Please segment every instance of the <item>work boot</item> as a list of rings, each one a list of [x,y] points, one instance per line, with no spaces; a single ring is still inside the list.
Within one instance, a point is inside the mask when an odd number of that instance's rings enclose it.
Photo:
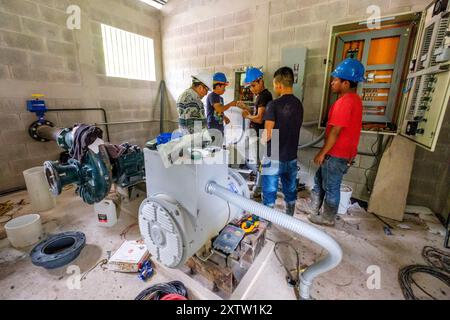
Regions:
[[[318,194],[314,192],[311,192],[311,194],[310,198],[306,200],[300,210],[306,214],[309,215],[313,215],[317,216],[318,215],[320,210],[321,204],[320,198]]]
[[[335,225],[335,220],[337,213],[338,210],[329,206],[325,203],[324,202],[323,208],[323,212],[320,214],[310,214],[307,219],[311,222],[315,224],[334,227],[333,226]]]
[[[286,214],[293,217],[295,213],[296,206],[295,202],[294,204],[287,204],[287,207]]]
[[[262,198],[262,189],[260,187],[256,187],[254,190],[253,197],[253,199],[257,200],[261,200]]]

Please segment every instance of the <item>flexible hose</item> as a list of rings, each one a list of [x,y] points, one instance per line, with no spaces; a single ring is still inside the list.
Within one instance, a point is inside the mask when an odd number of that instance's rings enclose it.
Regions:
[[[340,246],[334,239],[324,232],[307,223],[301,221],[258,203],[245,198],[228,190],[214,182],[209,182],[206,187],[206,192],[216,196],[246,211],[256,215],[279,226],[296,233],[314,242],[327,250],[329,254],[322,260],[313,264],[304,271],[300,276],[300,298],[310,300],[310,288],[315,278],[321,274],[329,271],[336,267],[342,261],[342,250]]]

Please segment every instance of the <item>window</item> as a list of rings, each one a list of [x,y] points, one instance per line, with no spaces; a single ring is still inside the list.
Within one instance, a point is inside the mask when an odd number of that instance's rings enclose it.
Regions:
[[[107,76],[139,80],[156,81],[155,68],[155,62],[154,43],[153,39],[145,37],[122,30],[102,24],[102,31],[106,70]]]

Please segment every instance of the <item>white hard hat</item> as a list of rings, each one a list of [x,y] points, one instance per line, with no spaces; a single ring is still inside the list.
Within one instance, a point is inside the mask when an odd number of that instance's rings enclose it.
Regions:
[[[204,73],[199,73],[201,74],[194,75],[191,77],[195,80],[199,81],[209,88],[208,89],[211,91],[213,90],[213,76],[212,74]]]

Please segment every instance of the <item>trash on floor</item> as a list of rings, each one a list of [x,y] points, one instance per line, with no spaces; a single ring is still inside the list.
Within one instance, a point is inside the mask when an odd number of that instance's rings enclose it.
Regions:
[[[446,231],[445,227],[441,224],[440,223],[436,223],[426,222],[426,224],[430,233],[437,235],[440,235],[444,237],[446,235]]]
[[[154,272],[152,264],[150,260],[146,260],[139,268],[139,276],[138,274],[139,279],[145,282],[153,276]]]
[[[9,247],[1,249],[0,250],[0,265],[7,264],[12,264],[23,259],[27,257],[27,255],[25,252],[17,250],[13,248]]]
[[[428,215],[432,215],[433,213],[433,211],[428,208],[421,206],[406,205],[405,213],[411,213]]]
[[[130,273],[138,273],[140,269],[149,259],[150,255],[147,248],[142,240],[136,241],[125,241],[117,251],[113,255],[109,260],[108,265],[108,269],[112,271]]]

